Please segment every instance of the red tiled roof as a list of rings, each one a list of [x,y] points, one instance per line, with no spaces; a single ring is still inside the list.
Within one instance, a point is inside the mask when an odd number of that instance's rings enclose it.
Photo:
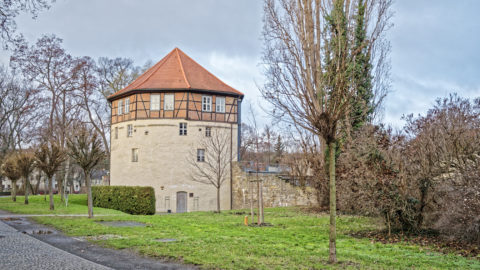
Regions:
[[[179,49],[175,48],[170,53],[140,76],[129,85],[123,89],[109,96],[108,99],[111,100],[126,93],[138,90],[161,90],[190,89],[220,92],[243,96],[243,93],[227,85],[196,62]]]

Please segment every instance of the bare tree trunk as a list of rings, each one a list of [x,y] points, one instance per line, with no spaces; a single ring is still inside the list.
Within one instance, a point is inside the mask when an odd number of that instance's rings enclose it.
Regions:
[[[1,177],[0,175],[0,192],[3,192],[3,180],[4,180],[2,175]]]
[[[24,193],[25,187],[25,181],[22,181],[22,182],[18,191],[20,191],[21,194],[22,190]]]
[[[257,182],[256,180],[257,186],[257,210],[258,208],[257,212],[258,214],[257,219],[257,224],[259,225],[261,224],[260,213],[260,187],[258,179],[258,171],[257,173]]]
[[[50,210],[54,210],[54,206],[53,189],[53,181],[52,177],[50,177],[48,178],[49,188],[49,196],[50,206]]]
[[[27,176],[28,177],[24,177],[25,185],[25,198],[24,196],[25,200],[24,203],[28,205],[29,203],[28,199],[29,193],[29,183],[30,185],[29,181],[29,177]]]
[[[66,164],[63,177],[62,185],[60,189],[61,195],[61,200],[63,201],[65,195],[64,184],[66,187],[68,179],[68,174],[70,166],[70,159],[68,158],[67,157]]]
[[[12,201],[15,202],[16,202],[16,194],[17,190],[16,181],[11,181],[12,183]]]
[[[30,193],[28,194],[35,195],[36,195],[33,187],[31,181],[28,181],[28,187],[30,191]]]
[[[233,124],[230,124],[230,158],[229,162],[230,176],[230,210],[233,210]],[[0,184],[1,186],[1,182]]]
[[[221,212],[220,207],[220,187],[217,187],[217,213],[220,213]]]
[[[259,182],[260,184],[260,189],[259,193],[260,193],[259,199],[260,203],[260,214],[259,216],[260,220],[260,224],[263,224],[264,222],[264,212],[263,195],[263,182]]]
[[[85,172],[85,176],[87,189],[87,196],[88,212],[88,216],[89,218],[93,218],[93,203],[91,187],[90,172]]]
[[[390,217],[390,216],[388,212],[387,211],[386,215],[388,230],[388,235],[390,238],[391,234],[391,230]]]
[[[34,193],[36,196],[39,192],[39,188],[41,181],[41,176],[40,173],[37,177],[37,181],[35,185],[35,189]]]
[[[335,154],[336,144],[334,141],[329,143],[329,172],[330,178],[329,176],[330,199],[330,224],[329,247],[329,263],[337,263],[336,252],[336,194],[335,171]]]
[[[251,218],[251,222],[253,225],[254,221],[254,214],[253,193],[253,185],[252,181],[249,180],[250,197],[250,202]]]
[[[63,182],[64,174],[62,173],[57,173],[55,176],[57,183],[57,194],[60,195],[60,201],[63,202],[63,192],[62,194],[63,186]]]
[[[44,201],[46,201],[47,187],[47,178],[44,178]]]

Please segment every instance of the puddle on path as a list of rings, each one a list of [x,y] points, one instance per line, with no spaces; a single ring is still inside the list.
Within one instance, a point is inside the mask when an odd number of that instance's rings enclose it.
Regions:
[[[34,229],[32,230],[23,230],[22,233],[32,235],[48,235],[53,234],[56,232],[51,230],[45,229]]]
[[[2,218],[2,221],[15,221],[22,220],[20,218],[10,217],[6,217],[8,218]]]

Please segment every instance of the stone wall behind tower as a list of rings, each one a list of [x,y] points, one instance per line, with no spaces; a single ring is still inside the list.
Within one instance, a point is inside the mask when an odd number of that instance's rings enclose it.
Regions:
[[[272,174],[258,173],[258,179],[263,183],[263,195],[264,207],[275,207],[298,206],[302,205],[309,206],[317,204],[316,200],[315,191],[309,187],[298,187],[291,184],[282,179],[276,174]],[[243,172],[238,165],[234,166],[233,175],[233,209],[245,209],[250,207],[251,195],[253,191],[253,199],[254,207],[257,207],[257,182],[249,182],[257,179],[256,174]]]

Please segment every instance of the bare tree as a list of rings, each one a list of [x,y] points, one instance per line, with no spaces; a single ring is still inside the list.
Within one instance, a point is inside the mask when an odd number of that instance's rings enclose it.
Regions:
[[[54,210],[53,189],[53,177],[59,168],[62,163],[65,159],[64,153],[59,145],[53,140],[48,140],[43,143],[38,149],[35,153],[36,165],[41,171],[43,171],[47,178],[49,187],[50,210]]]
[[[391,0],[373,0],[365,3],[361,0],[346,1],[342,0],[304,0],[300,1],[290,0],[265,0],[264,9],[264,28],[263,35],[266,45],[263,59],[266,65],[267,82],[261,91],[264,98],[274,106],[274,116],[289,122],[316,135],[329,151],[328,163],[329,167],[330,211],[330,243],[329,262],[336,263],[336,210],[335,155],[339,133],[343,130],[349,130],[351,101],[356,97],[358,91],[351,71],[356,62],[357,57],[363,52],[362,48],[366,46],[372,47],[378,44],[389,25]],[[368,31],[368,36],[360,46],[354,42],[356,25],[360,21],[364,23],[363,30]],[[361,9],[367,7],[362,16]]]
[[[13,203],[14,202],[16,202],[17,180],[21,177],[21,173],[19,169],[17,161],[18,161],[18,157],[16,153],[10,153],[4,161],[1,168],[2,172],[2,174],[9,178],[12,183],[12,192],[11,194]]]
[[[97,71],[99,79],[100,91],[104,95],[105,99],[109,96],[125,87],[129,84],[145,71],[152,65],[151,62],[147,62],[142,68],[134,65],[133,60],[126,58],[116,58],[112,59],[105,57],[99,57],[98,62]]]
[[[10,42],[15,41],[13,36],[16,29],[16,24],[15,19],[19,14],[23,12],[31,14],[33,18],[36,18],[39,12],[45,9],[48,9],[50,1],[48,0],[18,0],[14,1],[0,1],[0,37],[3,41],[5,46]]]
[[[109,133],[110,117],[110,108],[106,99],[99,89],[100,81],[97,77],[97,72],[98,68],[95,63],[94,60],[88,57],[84,57],[80,59],[80,65],[78,77],[78,91],[77,91],[81,106],[87,115],[89,122],[95,130],[101,137],[107,156],[110,156],[109,149],[109,145],[107,137]]]
[[[4,175],[1,168],[2,168],[2,167],[4,160],[4,156],[2,155],[0,155],[0,192],[3,192],[3,185]]]
[[[87,189],[88,212],[89,218],[93,218],[93,204],[90,175],[93,169],[99,162],[105,158],[105,153],[101,145],[101,142],[96,132],[91,132],[86,126],[82,126],[76,135],[67,140],[68,152],[69,155],[78,166],[82,168],[85,177]]]
[[[212,128],[211,137],[206,137],[201,140],[198,146],[199,148],[189,154],[187,160],[190,166],[189,175],[192,181],[204,184],[211,185],[217,189],[217,211],[219,214],[221,210],[220,205],[220,190],[224,182],[228,179],[231,159],[235,155],[231,153],[230,144],[230,133],[220,127]]]
[[[25,189],[25,204],[28,204],[29,189],[31,189],[29,178],[34,168],[35,162],[35,157],[33,152],[25,150],[18,153],[17,160],[17,165],[20,173],[23,178]]]
[[[42,106],[42,98],[38,95],[38,91],[30,85],[20,80],[7,69],[0,66],[0,156],[4,156],[9,151],[13,151],[31,143],[36,137],[36,130],[39,126],[38,121],[41,114]]]
[[[48,101],[49,113],[47,119],[47,133],[49,137],[54,137],[58,140],[58,144],[64,152],[66,145],[66,136],[74,121],[80,118],[80,109],[74,95],[77,85],[80,61],[69,54],[61,47],[62,40],[53,35],[43,35],[33,46],[29,46],[27,42],[23,41],[18,43],[11,58],[11,66],[15,69],[20,69],[24,77],[36,85],[38,90],[42,91],[42,94],[49,97]],[[56,178],[58,182],[62,201],[63,199],[63,184],[66,173],[69,169],[70,161],[68,158],[64,164],[64,168],[60,171]]]
[[[250,122],[253,139],[253,148],[254,154],[255,172],[256,179],[253,181],[257,183],[257,195],[258,213],[257,224],[260,225],[264,223],[264,217],[263,194],[263,182],[259,177],[260,165],[260,161],[262,158],[262,154],[260,151],[260,147],[261,139],[260,132],[256,116],[256,113],[252,105],[250,103],[249,110],[249,117],[248,121]],[[253,221],[253,210],[252,212],[252,223]]]

